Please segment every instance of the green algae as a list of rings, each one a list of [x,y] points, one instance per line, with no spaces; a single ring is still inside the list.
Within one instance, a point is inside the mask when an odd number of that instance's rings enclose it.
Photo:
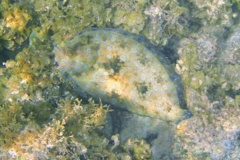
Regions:
[[[0,29],[0,35],[1,47],[4,48],[11,50],[14,50],[22,45],[22,44],[28,37],[31,32],[34,25],[35,24],[31,23],[32,18],[30,14],[32,13],[32,8],[27,5],[24,5],[20,3],[12,4],[8,3],[8,1],[3,1],[1,2],[0,11],[0,22],[1,20]]]

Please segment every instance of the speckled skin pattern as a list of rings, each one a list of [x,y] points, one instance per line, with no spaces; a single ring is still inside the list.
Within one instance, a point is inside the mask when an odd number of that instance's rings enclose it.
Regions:
[[[117,108],[124,109],[143,116],[147,116],[169,121],[178,121],[183,115],[184,110],[180,108],[180,103],[179,96],[182,96],[181,86],[180,88],[179,78],[174,71],[170,63],[164,55],[160,52],[144,38],[125,31],[113,29],[91,29],[80,33],[72,38],[64,45],[60,47],[56,47],[54,51],[56,61],[61,72],[68,75],[67,77],[81,93],[86,93],[92,97],[99,99]]]

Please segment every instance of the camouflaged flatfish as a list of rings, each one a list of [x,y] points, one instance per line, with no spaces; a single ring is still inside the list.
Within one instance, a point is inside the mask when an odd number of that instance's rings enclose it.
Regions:
[[[185,115],[184,110],[180,108],[180,101],[179,96],[182,96],[179,76],[177,76],[168,60],[162,53],[158,51],[144,38],[125,31],[114,29],[91,29],[80,33],[69,40],[65,45],[56,47],[54,51],[56,61],[58,64],[59,70],[64,74],[68,73],[68,77],[74,85],[76,89],[88,94],[92,97],[98,99],[98,98],[114,107],[124,109],[136,114],[157,118],[169,121],[176,121]]]

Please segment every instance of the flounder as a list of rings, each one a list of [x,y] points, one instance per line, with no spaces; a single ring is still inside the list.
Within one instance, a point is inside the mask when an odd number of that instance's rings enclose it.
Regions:
[[[117,108],[124,109],[139,115],[157,118],[168,121],[177,121],[186,116],[185,110],[180,107],[181,99],[183,95],[181,86],[180,77],[175,73],[173,68],[167,58],[148,41],[143,37],[125,31],[114,29],[91,29],[80,33],[70,39],[64,45],[56,47],[54,51],[55,55],[55,59],[61,72],[68,75],[67,79],[82,93],[86,93],[92,97],[97,99],[99,98],[103,101]]]

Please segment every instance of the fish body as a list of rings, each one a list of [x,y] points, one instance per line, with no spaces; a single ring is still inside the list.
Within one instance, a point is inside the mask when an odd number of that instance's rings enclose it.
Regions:
[[[117,108],[124,109],[139,115],[162,119],[168,121],[176,121],[183,117],[185,111],[180,107],[181,99],[183,95],[180,78],[175,72],[171,64],[165,56],[160,52],[148,41],[143,37],[125,31],[114,29],[91,29],[80,33],[72,38],[64,45],[60,47],[56,47],[54,51],[56,60],[59,69],[63,74],[67,73],[72,82],[76,88],[96,99],[100,98],[103,101]]]

